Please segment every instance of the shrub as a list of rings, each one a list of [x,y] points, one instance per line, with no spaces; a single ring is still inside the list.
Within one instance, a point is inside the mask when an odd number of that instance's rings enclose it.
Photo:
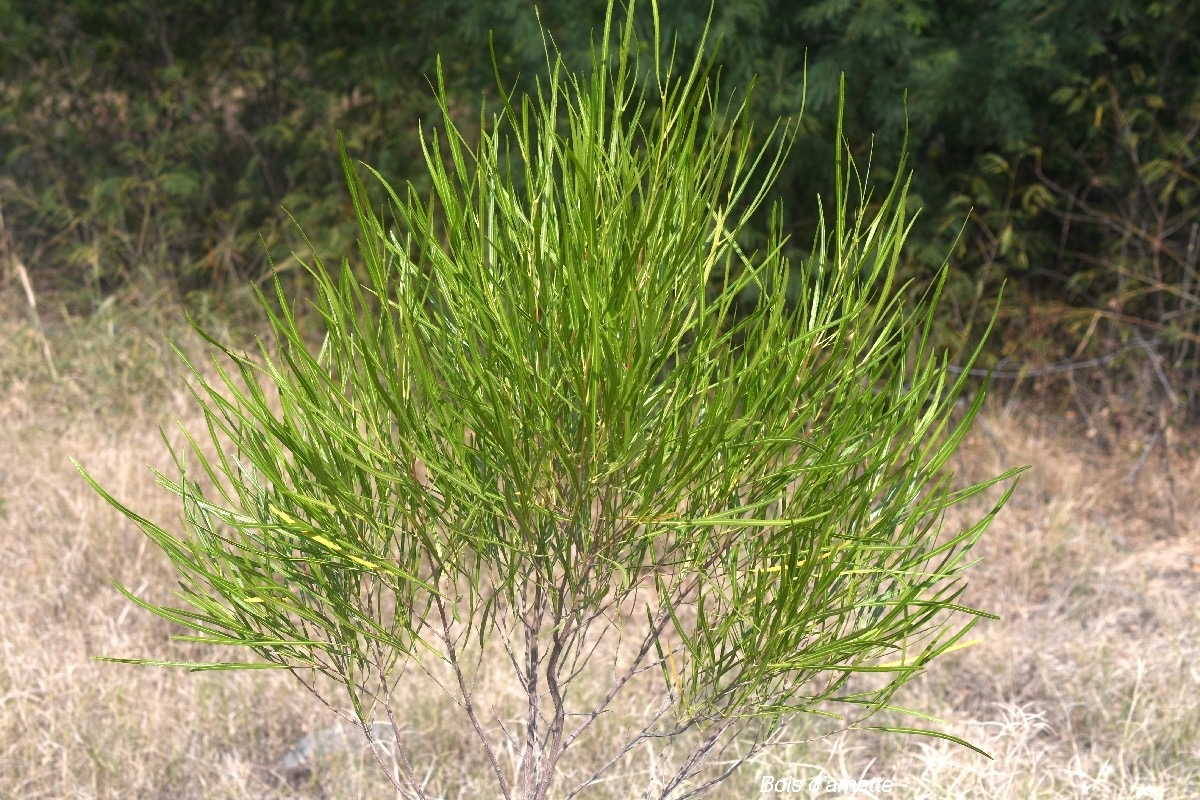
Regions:
[[[345,152],[341,156],[360,225],[361,270],[309,263],[326,335],[313,354],[281,287],[261,300],[277,343],[253,358],[208,338],[237,370],[216,366],[218,381],[194,374],[215,458],[193,438],[188,456],[213,488],[206,491],[178,452],[179,477],[159,480],[182,500],[187,534],[180,539],[89,482],[161,547],[181,574],[180,608],[130,600],[197,633],[184,639],[250,648],[261,664],[130,661],[210,668],[281,667],[320,694],[319,674],[340,685],[371,744],[377,715],[393,724],[391,779],[402,796],[425,797],[420,745],[397,718],[391,694],[406,668],[434,656],[452,678],[441,686],[467,718],[503,797],[569,797],[610,773],[637,745],[663,741],[684,751],[647,793],[663,797],[703,792],[778,738],[795,716],[844,710],[859,728],[935,658],[956,646],[982,612],[960,604],[967,553],[1004,501],[966,531],[942,532],[943,510],[1016,473],[952,492],[944,467],[981,406],[983,393],[954,421],[963,380],[952,381],[928,340],[939,287],[919,312],[905,312],[892,278],[908,226],[904,182],[897,181],[871,216],[855,211],[850,194],[868,201],[839,140],[836,198],[800,270],[799,303],[785,303],[790,269],[778,227],[761,253],[744,252],[737,239],[787,157],[790,129],[756,147],[742,105],[722,105],[701,59],[683,73],[654,64],[654,99],[641,90],[632,21],[614,32],[611,4],[588,77],[570,73],[552,58],[550,79],[532,96],[507,96],[503,111],[471,146],[453,124],[439,70],[442,129],[424,140],[432,192],[392,191],[392,221],[372,209],[363,180]],[[597,757],[582,742],[627,689],[650,676],[656,679],[659,702],[614,750]],[[515,710],[475,695],[483,652],[502,647],[521,700]],[[571,755],[585,764],[564,782]]]

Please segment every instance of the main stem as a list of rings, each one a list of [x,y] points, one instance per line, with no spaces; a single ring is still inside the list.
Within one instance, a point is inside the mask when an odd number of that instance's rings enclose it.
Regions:
[[[541,660],[539,637],[545,610],[545,596],[540,580],[534,587],[532,603],[525,608],[523,613],[526,653],[525,674],[528,708],[528,713],[523,764],[523,798],[531,800],[538,795],[537,788],[542,779],[538,749],[538,735],[540,718],[539,683]]]

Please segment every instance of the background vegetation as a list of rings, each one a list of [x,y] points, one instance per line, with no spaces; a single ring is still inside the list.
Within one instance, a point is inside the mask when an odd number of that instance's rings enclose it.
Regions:
[[[924,208],[904,267],[911,277],[926,278],[953,248],[948,314],[941,321],[941,341],[951,348],[970,338],[1007,280],[1001,330],[989,359],[1002,378],[1044,389],[1069,383],[1078,412],[1091,422],[1111,413],[1161,429],[1161,416],[1195,411],[1200,372],[1200,282],[1197,278],[1200,90],[1200,11],[1187,0],[979,0],[967,6],[922,0],[725,0],[714,7],[725,89],[743,92],[758,75],[752,113],[763,122],[806,112],[803,134],[779,186],[792,232],[807,231],[817,192],[828,190],[837,78],[844,70],[850,94],[847,135],[885,181],[906,133],[917,177],[911,203]],[[337,255],[351,244],[352,214],[336,165],[335,135],[342,131],[350,152],[396,180],[418,175],[417,124],[436,120],[428,80],[436,52],[445,53],[449,85],[469,129],[480,93],[494,89],[489,30],[505,77],[530,83],[546,69],[534,5],[526,0],[408,0],[386,4],[331,0],[44,2],[0,0],[0,197],[5,225],[0,246],[23,262],[37,290],[67,290],[73,311],[92,311],[115,293],[169,293],[194,305],[227,299],[227,289],[267,275],[270,258],[286,273],[297,238],[282,206]],[[556,0],[540,10],[560,49],[581,65],[604,0]],[[691,56],[709,10],[708,0],[679,0],[661,9],[667,40],[677,36],[680,59]]]

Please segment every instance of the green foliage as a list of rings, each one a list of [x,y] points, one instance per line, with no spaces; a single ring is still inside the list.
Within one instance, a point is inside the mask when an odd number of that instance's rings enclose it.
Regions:
[[[1200,274],[1196,270],[1200,239],[1200,180],[1196,168],[1200,129],[1200,56],[1190,44],[1200,31],[1200,14],[1191,3],[1165,2],[1127,10],[1120,29],[1095,56],[1095,69],[1075,71],[1051,97],[1072,137],[1060,149],[1030,148],[1035,181],[1026,191],[1046,191],[1050,199],[1041,206],[1056,223],[1058,255],[1069,298],[1084,306],[1065,319],[1080,350],[1091,342],[1140,342],[1175,375],[1186,379],[1178,395],[1156,364],[1158,396],[1146,398],[1146,405],[1180,406],[1185,399],[1193,414],[1200,411],[1196,402],[1200,384]]]
[[[929,337],[939,290],[915,312],[905,310],[894,280],[909,222],[903,178],[875,205],[838,139],[831,215],[815,232],[795,303],[785,302],[791,269],[778,219],[758,252],[744,251],[739,239],[785,164],[793,131],[782,130],[783,148],[754,145],[745,104],[725,105],[699,60],[681,72],[666,64],[652,73],[661,107],[644,116],[632,22],[611,42],[608,16],[589,73],[577,74],[556,61],[535,95],[513,94],[475,140],[460,132],[439,70],[440,127],[423,141],[430,188],[395,191],[373,170],[390,199],[391,219],[376,212],[360,174],[343,149],[342,160],[358,222],[360,264],[331,271],[319,257],[307,266],[327,333],[317,353],[311,351],[280,283],[263,303],[276,344],[253,357],[209,339],[236,370],[194,375],[215,458],[195,439],[162,485],[182,500],[187,531],[179,538],[91,484],[163,549],[180,573],[179,608],[136,603],[197,633],[191,640],[249,648],[266,665],[321,673],[343,686],[366,735],[406,664],[431,653],[455,676],[442,687],[471,721],[504,797],[568,796],[555,782],[560,759],[637,675],[661,675],[659,710],[579,788],[598,779],[640,742],[692,743],[693,753],[657,791],[665,798],[730,775],[712,756],[726,737],[746,743],[746,756],[777,740],[793,715],[844,713],[859,727],[986,614],[962,604],[968,552],[1013,489],[981,520],[960,530],[942,530],[943,511],[1018,472],[953,491],[944,468],[979,410],[982,393],[961,416],[954,411],[965,380],[951,380]],[[474,691],[476,657],[497,640],[510,656],[524,726],[498,736]],[[403,796],[423,796],[418,743],[397,727],[395,787]],[[616,629],[623,656],[593,658],[603,633]],[[582,676],[603,681],[599,695],[572,687]],[[757,300],[739,316],[733,307],[751,285]],[[507,747],[522,753],[513,769],[497,755]]]
[[[905,138],[919,164],[910,203],[930,209],[916,222],[901,271],[925,285],[952,252],[947,288],[948,314],[937,321],[936,340],[957,350],[987,321],[992,302],[1005,279],[1017,290],[1002,313],[1002,330],[1028,333],[1031,312],[1047,319],[1040,338],[1008,336],[1007,356],[1027,359],[1065,358],[1146,332],[1168,347],[1162,352],[1198,386],[1194,348],[1181,350],[1173,344],[1200,336],[1194,314],[1197,274],[1186,258],[1197,206],[1184,197],[1194,174],[1194,134],[1200,64],[1189,42],[1200,36],[1200,16],[1189,2],[990,0],[965,8],[916,0],[812,0],[802,3],[762,0],[732,0],[714,6],[713,30],[725,33],[718,58],[725,90],[743,90],[758,76],[750,114],[759,121],[806,112],[793,157],[780,175],[775,196],[789,200],[785,229],[802,230],[814,221],[810,204],[795,201],[829,189],[833,179],[823,148],[835,130],[839,75],[847,76],[847,134],[876,180],[890,181]],[[710,4],[696,0],[662,10],[662,23],[684,60],[692,54]],[[571,24],[602,3],[580,0],[555,5],[556,43],[586,53],[587,27]],[[519,50],[525,35],[512,8],[506,17],[488,16],[498,40]],[[1101,337],[1088,335],[1094,316],[1115,300],[1127,312]],[[759,219],[743,234],[747,242],[761,245],[766,222]],[[1155,246],[1163,250],[1174,267],[1155,266]],[[1158,199],[1163,191],[1177,195],[1164,207]],[[465,2],[464,18],[483,5]]]
[[[329,231],[333,247],[352,241],[352,217],[336,160],[329,157],[339,129],[354,152],[367,151],[386,169],[399,169],[420,156],[416,141],[404,134],[430,106],[425,79],[440,14],[414,3],[408,12],[368,3],[234,3],[217,0],[173,5],[128,1],[57,4],[48,16],[45,4],[19,2],[0,4],[0,73],[15,78],[0,84],[0,152],[6,154],[0,196],[25,258],[45,281],[68,287],[91,284],[104,293],[142,274],[184,291],[261,276],[265,270],[262,242],[281,261],[293,249],[281,204],[297,219]]]
[[[1048,347],[1050,358],[1068,358],[1152,333],[1159,344],[1191,342],[1158,348],[1196,386],[1195,342],[1200,341],[1195,308],[1196,269],[1187,263],[1188,245],[1200,217],[1188,194],[1194,187],[1194,141],[1200,97],[1200,60],[1191,44],[1200,33],[1200,16],[1190,2],[1069,1],[1019,0],[974,4],[969,14],[956,7],[918,2],[812,2],[796,17],[815,56],[810,61],[810,106],[818,116],[828,100],[837,73],[844,70],[855,91],[855,131],[877,131],[876,148],[885,167],[895,151],[902,110],[895,98],[908,89],[907,114],[919,168],[916,192],[934,212],[914,230],[913,268],[928,272],[939,267],[950,240],[959,236],[948,294],[961,316],[952,327],[961,330],[987,320],[988,298],[1005,278],[1017,278],[1015,303],[1005,315],[1025,336],[1006,336],[1009,356],[1035,357],[1028,344]],[[1047,326],[1031,339],[1027,308],[1040,306]]]
[[[1002,282],[1012,287],[999,324],[1008,350],[984,354],[985,363],[1095,355],[1143,335],[1193,396],[1198,389],[1195,263],[1188,255],[1196,212],[1194,134],[1200,63],[1191,42],[1200,37],[1200,15],[1188,0],[985,0],[964,6],[918,0],[680,0],[658,11],[660,58],[686,65],[697,51],[709,14],[723,96],[745,93],[755,83],[749,114],[762,124],[782,116],[797,124],[798,140],[768,199],[786,199],[785,231],[807,230],[816,220],[811,195],[830,196],[834,180],[826,144],[836,132],[839,75],[847,75],[847,135],[872,179],[890,184],[905,140],[919,166],[908,200],[921,208],[900,271],[924,288],[952,253],[945,315],[936,322],[935,340],[957,352],[985,325]],[[263,278],[269,270],[260,239],[278,269],[303,274],[289,254],[299,245],[280,207],[304,224],[329,232],[321,244],[338,253],[353,238],[353,215],[333,153],[335,135],[387,174],[412,174],[421,159],[416,123],[438,117],[426,91],[437,50],[454,53],[444,66],[453,119],[470,137],[477,121],[460,99],[486,92],[492,112],[498,107],[489,52],[513,84],[527,90],[546,77],[541,18],[569,69],[587,68],[592,32],[604,17],[603,0],[563,0],[534,6],[521,0],[415,0],[385,5],[321,0],[245,4],[219,0],[187,3],[75,0],[54,5],[8,0],[0,5],[0,197],[18,248],[39,286],[93,287],[100,296],[146,277],[184,292]],[[744,247],[762,247],[771,224],[763,214],[741,232]],[[644,6],[633,22],[645,34],[654,22]]]

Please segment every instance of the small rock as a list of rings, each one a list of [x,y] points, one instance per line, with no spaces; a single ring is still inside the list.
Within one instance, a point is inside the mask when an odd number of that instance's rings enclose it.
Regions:
[[[333,755],[358,752],[367,753],[371,746],[360,728],[347,725],[338,725],[317,731],[300,739],[289,751],[271,765],[271,771],[288,780],[305,780],[318,762]],[[372,734],[376,741],[386,745],[393,741],[394,727],[388,722],[377,722],[370,725]]]

